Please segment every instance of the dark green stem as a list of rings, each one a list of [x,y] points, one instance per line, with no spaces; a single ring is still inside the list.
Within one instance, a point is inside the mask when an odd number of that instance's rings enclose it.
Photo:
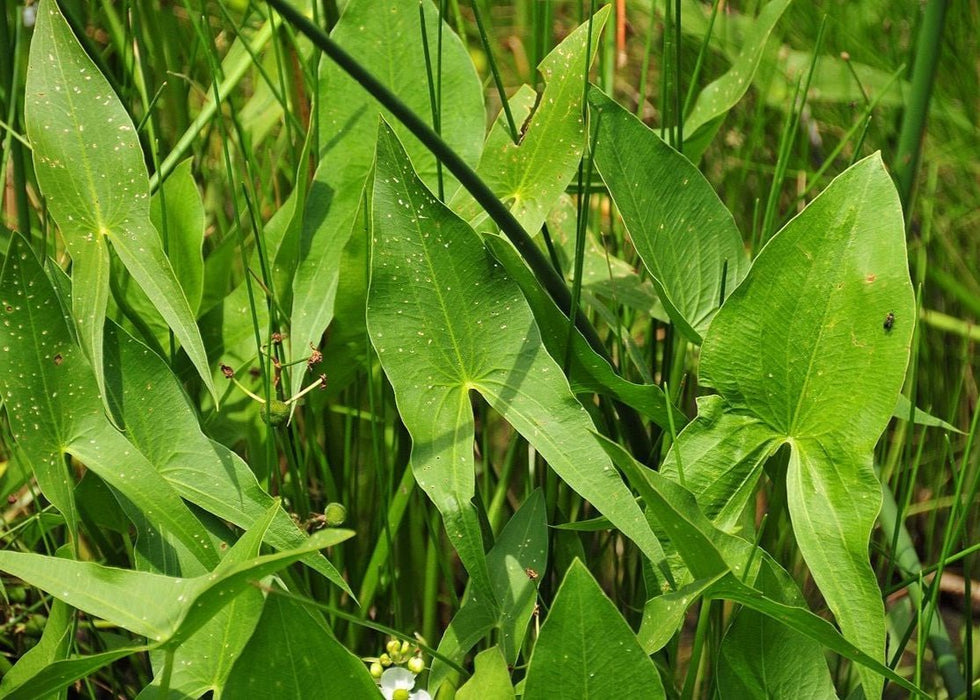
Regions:
[[[371,73],[319,28],[284,0],[267,0],[279,13],[376,99],[435,155],[484,209],[518,251],[557,306],[567,317],[572,318],[572,301],[570,292],[564,281],[556,272],[548,260],[504,203],[500,201],[474,170],[424,121]],[[630,436],[632,450],[639,461],[646,462],[650,453],[649,439],[638,414],[629,406],[617,403],[617,408]],[[612,365],[611,359],[596,330],[584,314],[576,314],[576,326],[595,352]]]

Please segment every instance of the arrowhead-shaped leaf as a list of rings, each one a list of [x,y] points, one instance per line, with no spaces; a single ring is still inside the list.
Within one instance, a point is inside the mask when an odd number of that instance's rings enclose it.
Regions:
[[[470,502],[474,492],[473,419],[469,391],[476,390],[535,447],[562,479],[601,511],[651,558],[662,557],[662,550],[631,495],[602,450],[591,437],[592,423],[583,407],[576,401],[560,368],[547,353],[521,290],[503,271],[483,245],[478,235],[429,193],[414,172],[394,134],[384,124],[379,132],[374,197],[372,274],[367,313],[370,336],[393,387],[401,416],[413,439],[412,465],[416,479],[442,513],[448,532],[481,598],[493,599],[476,512]]]
[[[683,431],[669,454],[664,473],[683,480],[698,495],[701,507],[727,527],[747,501],[764,460],[785,443],[791,448],[787,478],[789,508],[797,541],[815,579],[846,637],[873,659],[884,658],[885,630],[881,595],[869,563],[868,541],[880,504],[880,487],[872,469],[872,449],[891,415],[905,375],[915,317],[913,293],[908,273],[902,212],[895,189],[877,154],[850,167],[764,247],[747,277],[714,318],[701,351],[701,382],[718,390],[720,396],[699,404],[703,413]],[[882,684],[879,675],[860,669],[867,696],[878,696]]]
[[[333,318],[342,253],[362,210],[362,194],[373,164],[378,115],[384,113],[379,103],[332,61],[324,59],[320,66],[318,114],[321,139],[318,168],[308,196],[303,236],[293,287],[291,350],[294,361],[308,356],[310,344],[316,345]],[[388,0],[381,11],[377,0],[350,0],[330,37],[399,96],[416,114],[431,115],[426,62],[421,43],[418,2],[414,0]],[[461,41],[453,30],[443,26],[441,42],[437,7],[423,2],[429,45],[443,47],[441,135],[466,162],[475,164],[482,148],[485,122],[483,95],[478,76]],[[395,127],[428,185],[436,185],[436,158],[400,124]],[[293,374],[293,394],[301,388],[302,373]],[[450,179],[447,194],[454,188]]]
[[[530,233],[537,233],[551,209],[575,174],[584,149],[583,100],[586,76],[610,9],[604,6],[588,21],[579,26],[542,60],[538,68],[545,82],[545,87],[518,143],[514,143],[502,120],[498,119],[487,141],[477,172],[496,195],[509,206],[517,221]],[[485,217],[482,210],[469,193],[460,190],[451,202],[451,207],[480,231]],[[533,90],[523,87],[511,100],[516,119],[532,105]]]
[[[108,83],[75,38],[54,0],[41,0],[31,46],[25,100],[25,122],[33,150],[37,180],[50,212],[60,229],[73,260],[74,287],[73,310],[84,350],[94,369],[100,390],[104,396],[103,329],[109,289],[109,241],[124,265],[172,329],[213,396],[214,390],[202,341],[192,311],[150,219],[148,178],[139,141],[130,117]]]

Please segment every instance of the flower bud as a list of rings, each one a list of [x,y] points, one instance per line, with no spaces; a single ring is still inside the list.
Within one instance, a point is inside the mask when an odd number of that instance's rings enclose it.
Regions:
[[[425,666],[424,662],[422,658],[418,656],[415,656],[408,660],[406,667],[413,673],[418,674],[424,670]]]

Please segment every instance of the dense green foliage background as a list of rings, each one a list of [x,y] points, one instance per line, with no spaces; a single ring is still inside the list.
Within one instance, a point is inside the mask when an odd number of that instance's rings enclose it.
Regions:
[[[967,697],[976,686],[977,392],[980,253],[976,245],[978,74],[974,3],[874,1],[821,3],[567,2],[123,2],[46,0],[0,12],[3,214],[0,236],[0,492],[4,497],[2,697],[358,696],[435,697],[842,697],[851,693]],[[409,680],[395,696],[393,668]]]

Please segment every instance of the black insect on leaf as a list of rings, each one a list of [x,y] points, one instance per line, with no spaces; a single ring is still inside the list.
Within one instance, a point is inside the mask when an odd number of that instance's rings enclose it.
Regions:
[[[894,325],[895,320],[895,316],[893,312],[889,312],[886,316],[883,323],[883,327],[886,332],[890,332]]]

